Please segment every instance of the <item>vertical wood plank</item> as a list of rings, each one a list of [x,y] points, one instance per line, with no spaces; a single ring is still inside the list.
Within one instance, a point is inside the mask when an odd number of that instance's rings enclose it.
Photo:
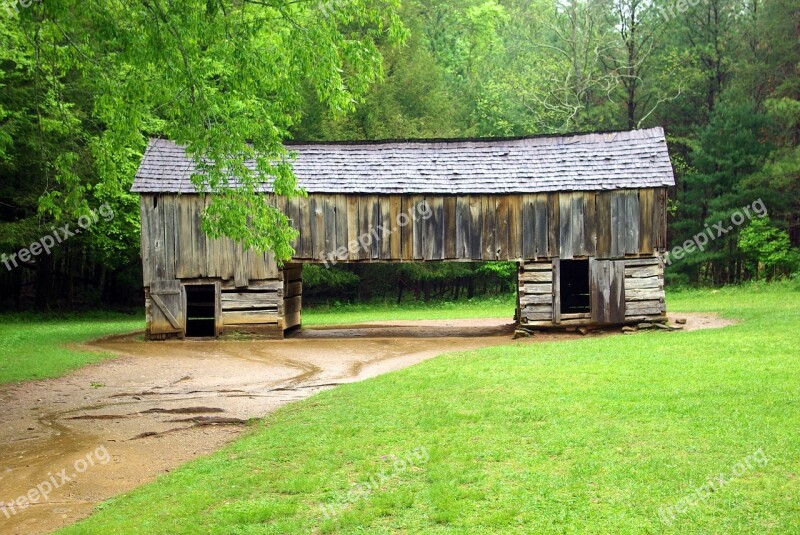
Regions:
[[[509,256],[509,195],[498,195],[496,198],[497,205],[495,226],[496,226],[495,240],[496,258],[499,260],[507,260]]]
[[[347,208],[346,207],[347,228],[347,234],[346,238],[348,250],[348,260],[358,260],[358,252],[355,248],[351,246],[357,238],[359,230],[359,200],[357,196],[351,195],[346,198]]]
[[[382,214],[381,197],[376,195],[370,195],[371,210],[369,212],[369,248],[370,250],[369,259],[380,259],[383,241],[383,236],[381,231],[382,223]]]
[[[610,287],[611,305],[610,323],[623,323],[625,319],[625,285],[624,268],[625,262],[621,260],[613,261],[611,268],[611,282]]]
[[[196,263],[194,260],[194,242],[193,231],[194,223],[190,196],[180,196],[177,200],[176,211],[177,225],[176,230],[177,250],[181,252],[176,257],[176,276],[179,278],[192,278],[200,276],[196,272]]]
[[[367,195],[360,195],[358,203],[359,205],[358,232],[355,239],[359,242],[357,250],[357,260],[366,260],[370,259],[371,251],[370,249],[371,245],[366,246],[362,246],[361,243],[367,243],[370,238],[370,226],[372,214],[372,209],[373,205],[371,196]]]
[[[653,227],[654,245],[654,249],[661,251],[666,250],[667,244],[667,230],[666,226],[667,220],[667,193],[666,188],[656,188],[654,192]]]
[[[392,227],[393,223],[391,219],[391,198],[385,194],[379,197],[381,213],[381,220],[380,224],[381,228],[376,230],[381,235],[380,258],[385,259],[391,259],[391,249]]]
[[[471,218],[469,200],[469,196],[458,196],[456,200],[456,256],[459,258],[472,258],[471,246],[470,225]]]
[[[222,280],[230,280],[234,279],[235,263],[235,244],[230,238],[220,238],[218,245],[219,249],[218,249],[220,260],[220,268]],[[212,201],[210,197],[206,198],[207,205],[210,205]]]
[[[403,223],[400,230],[401,242],[401,256],[403,261],[411,261],[414,257],[414,222],[412,217],[413,209],[413,200],[408,196],[401,196],[401,214],[399,223]]]
[[[224,260],[222,254],[222,239],[208,239],[207,243],[206,258],[206,271],[209,277],[219,277],[227,280],[227,278],[223,276],[223,266]],[[198,210],[202,211],[211,202],[209,197],[204,197],[198,204]]]
[[[557,247],[557,240],[551,238],[551,226],[550,222],[553,215],[550,213],[554,211],[550,203],[551,197],[547,194],[536,194],[534,201],[535,239],[535,258],[557,256],[557,252],[554,252],[553,247]]]
[[[234,283],[237,288],[247,287],[249,282],[248,277],[249,251],[244,250],[243,245],[237,242],[234,246]]]
[[[175,279],[176,248],[177,236],[176,213],[176,196],[167,195],[162,197],[162,201],[160,205],[163,210],[164,234],[165,238],[164,243],[164,263],[163,280]]]
[[[248,281],[257,280],[262,280],[266,278],[266,272],[267,268],[266,263],[267,259],[265,253],[260,253],[254,250],[250,250],[247,255],[248,259],[248,263],[246,267],[246,277]]]
[[[204,234],[201,227],[202,223],[202,215],[207,206],[211,204],[210,196],[196,196],[194,204],[194,226],[193,233],[196,234],[195,240],[202,243],[202,255],[198,260],[200,269],[205,277],[221,277],[220,273],[221,269],[220,262],[221,262],[219,250],[220,248],[219,240],[213,240]]]
[[[571,195],[571,226],[570,231],[572,242],[571,250],[574,256],[579,257],[586,256],[585,248],[584,229],[584,196],[582,192],[573,192]]]
[[[275,253],[269,252],[263,255],[263,259],[265,268],[263,274],[263,279],[278,279],[280,271],[274,254]]]
[[[610,256],[613,258],[619,258],[625,256],[626,240],[626,205],[624,192],[620,191],[615,191],[611,193],[611,226],[610,230],[611,236],[611,247]]]
[[[309,198],[305,196],[301,196],[298,200],[299,213],[298,228],[300,232],[298,255],[300,258],[310,259],[314,258],[312,238],[312,219]]]
[[[165,219],[163,195],[156,195],[155,198],[156,205],[153,212],[154,216],[151,221],[151,230],[153,234],[152,245],[153,271],[153,276],[154,280],[163,281],[167,280],[165,269],[166,258],[165,245]]]
[[[418,205],[418,219],[422,229],[421,235],[422,239],[422,258],[426,260],[431,260],[435,258],[436,232],[436,216],[433,204],[434,196],[425,196]],[[424,214],[429,216],[424,218]]]
[[[219,280],[214,283],[215,301],[215,326],[214,324],[215,337],[219,337],[223,332],[223,320],[221,302],[221,284]]]
[[[347,251],[349,227],[347,196],[340,194],[334,195],[335,233],[335,241],[334,246],[336,250],[336,259],[339,261],[346,261],[350,255]]]
[[[653,217],[654,189],[639,189],[639,194],[640,216],[639,221],[640,225],[639,242],[639,253],[653,254]]]
[[[191,204],[192,218],[192,242],[194,246],[192,253],[193,258],[193,267],[197,277],[210,276],[206,268],[207,264],[208,250],[208,236],[204,233],[202,228],[203,212],[205,208],[205,200],[200,195],[193,195]]]
[[[319,252],[323,251],[327,254],[331,252],[330,248],[336,235],[331,230],[335,230],[335,218],[332,210],[333,206],[333,196],[328,194],[320,193],[309,194],[309,197],[315,200],[314,210],[312,214],[315,229],[312,235],[312,240],[316,240],[315,251],[315,256],[319,256]]]
[[[624,195],[625,201],[625,232],[626,236],[625,243],[625,254],[631,255],[638,254],[639,250],[640,230],[640,220],[641,222],[638,190],[626,190]]]
[[[483,229],[482,206],[482,200],[480,195],[469,195],[470,227],[470,250],[472,259],[478,260],[482,260],[482,241]]]
[[[424,241],[425,229],[425,222],[422,218],[419,211],[420,203],[424,202],[424,197],[415,194],[412,198],[412,210],[411,214],[413,222],[413,230],[412,234],[413,238],[413,259],[418,260],[424,260],[425,243]]]
[[[457,208],[457,196],[449,195],[443,198],[443,207],[444,249],[443,254],[445,259],[453,259],[457,258],[456,249],[457,251],[457,233],[456,228],[457,216],[456,212]]]
[[[508,234],[509,238],[508,247],[508,260],[522,260],[522,240],[523,236],[522,217],[522,195],[510,195],[508,199]]]
[[[596,256],[599,258],[609,258],[611,255],[611,192],[599,192],[596,197],[596,223],[597,235]]]
[[[559,241],[559,226],[560,222],[559,215],[558,194],[555,193],[547,194],[548,211],[547,209],[547,221],[549,229],[548,236],[548,252],[547,256],[554,257],[558,256],[560,248]]]
[[[554,194],[558,199],[558,214],[560,223],[559,230],[559,248],[558,253],[561,259],[572,259],[574,255],[573,246],[574,242],[573,237],[573,226],[574,220],[572,216],[572,194],[565,192],[558,194]]]
[[[522,242],[522,255],[525,260],[535,259],[537,257],[536,246],[536,229],[535,195],[525,194],[521,196],[522,210],[522,232],[521,236]]]
[[[482,244],[481,259],[490,261],[496,260],[497,256],[496,231],[496,218],[497,212],[496,197],[493,195],[481,195],[482,229]]]
[[[295,250],[297,256],[297,252],[300,247],[299,224],[299,197],[286,198],[285,207],[285,215],[290,219],[291,225],[294,229],[298,231],[298,235],[292,243],[292,246]]]
[[[552,281],[553,303],[553,324],[560,324],[561,320],[561,306],[560,283],[561,274],[560,271],[560,258],[554,258],[552,262],[553,266]]]
[[[442,196],[437,195],[435,196],[426,196],[425,201],[427,203],[430,216],[425,221],[425,260],[440,260],[444,258],[444,205]]]
[[[589,262],[590,290],[590,306],[592,322],[600,324],[604,323],[605,313],[608,307],[609,295],[608,289],[604,283],[608,280],[603,271],[607,261],[599,261],[594,258],[590,258]]]
[[[401,260],[402,256],[401,252],[402,236],[400,225],[401,220],[398,217],[402,210],[401,195],[391,195],[389,202],[390,206],[389,221],[392,230],[390,238],[390,257],[394,260]]]
[[[584,192],[584,212],[583,216],[584,242],[584,253],[588,256],[596,256],[597,233],[596,214],[596,196],[595,192]]]
[[[153,247],[152,220],[154,216],[153,201],[154,196],[149,194],[143,194],[140,198],[140,226],[141,230],[140,241],[140,247],[143,269],[143,285],[148,288],[153,279],[153,272],[154,274],[152,253]]]
[[[335,200],[333,195],[321,195],[323,217],[324,237],[324,245],[323,249],[325,254],[325,258],[331,257],[335,257],[336,243],[336,223]]]
[[[517,288],[516,295],[516,303],[515,318],[515,322],[519,323],[523,322],[522,321],[521,295],[524,291],[520,284],[520,275],[524,269],[524,262],[517,262],[517,267],[515,275],[515,287]]]
[[[251,263],[249,273],[249,280],[262,280],[268,278],[271,268],[270,264],[271,258],[268,253],[260,253],[256,251],[251,251]],[[279,210],[286,215],[289,210],[289,200],[286,196],[270,193],[263,195],[264,201]]]

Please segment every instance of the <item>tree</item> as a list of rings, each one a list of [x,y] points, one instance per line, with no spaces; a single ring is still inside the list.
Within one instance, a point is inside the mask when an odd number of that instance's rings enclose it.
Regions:
[[[352,110],[383,72],[379,43],[398,44],[406,37],[393,0],[378,6],[364,0],[318,4],[287,0],[230,2],[223,0],[155,0],[117,4],[97,0],[77,7],[72,0],[52,0],[20,10],[15,18],[38,61],[32,66],[32,76],[47,79],[55,108],[69,110],[73,104],[59,87],[65,79],[80,78],[94,96],[87,115],[73,126],[85,128],[78,139],[94,163],[94,172],[102,188],[123,192],[130,183],[133,167],[148,135],[164,134],[185,147],[199,169],[192,179],[198,191],[212,193],[212,202],[203,215],[203,228],[211,237],[228,236],[249,248],[274,251],[279,260],[289,259],[294,232],[287,218],[259,194],[269,188],[279,195],[300,194],[291,166],[292,155],[282,145],[300,116],[304,89],[309,88],[326,107],[340,114]],[[56,182],[64,186],[60,195],[51,194],[45,206],[52,211],[59,199],[64,210],[83,202],[86,159],[73,150],[64,150],[51,156]]]
[[[774,277],[779,268],[796,268],[797,256],[790,248],[789,236],[785,231],[774,227],[768,217],[753,219],[739,234],[738,247],[747,257],[748,266],[754,273],[755,278],[759,279],[759,273],[762,266],[768,278]]]

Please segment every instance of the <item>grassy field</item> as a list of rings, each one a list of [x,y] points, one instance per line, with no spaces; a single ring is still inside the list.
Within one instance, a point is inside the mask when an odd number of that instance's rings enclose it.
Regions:
[[[446,301],[416,302],[405,302],[399,305],[393,303],[345,304],[329,306],[304,307],[302,315],[303,325],[308,326],[327,324],[351,324],[374,321],[451,319],[470,318],[506,318],[513,319],[516,305],[514,295],[501,297],[487,298],[478,298],[453,302]]]
[[[49,315],[17,314],[0,314],[0,384],[19,381],[60,376],[77,367],[106,358],[103,354],[67,349],[64,345],[82,342],[110,334],[135,330],[144,328],[143,317],[116,313],[99,312],[90,314],[74,314],[61,317]]]
[[[598,337],[551,343],[520,342],[466,353],[448,354],[402,371],[328,391],[285,408],[255,425],[250,434],[215,455],[192,462],[151,484],[104,504],[96,515],[68,529],[64,533],[197,533],[199,525],[205,533],[766,533],[800,532],[800,350],[797,343],[800,324],[800,294],[796,285],[679,293],[668,299],[673,310],[718,311],[742,323],[724,329],[684,333],[644,332],[628,336]]]

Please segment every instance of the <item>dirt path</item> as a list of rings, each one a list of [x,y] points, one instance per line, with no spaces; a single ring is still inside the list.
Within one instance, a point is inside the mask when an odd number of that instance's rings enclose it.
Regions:
[[[241,434],[246,419],[261,417],[284,404],[310,396],[320,390],[406,367],[445,352],[466,350],[510,342],[510,328],[506,320],[477,320],[397,322],[309,329],[284,341],[174,341],[143,343],[139,334],[110,337],[88,345],[95,350],[120,354],[120,358],[88,366],[61,378],[0,388],[4,410],[0,414],[0,533],[38,533],[51,531],[87,516],[98,502],[141,485],[195,457],[212,452]],[[683,315],[688,318],[687,328],[723,326],[711,316]],[[547,334],[523,341],[527,343],[576,337],[580,335]],[[32,504],[24,508],[12,502],[27,494]]]

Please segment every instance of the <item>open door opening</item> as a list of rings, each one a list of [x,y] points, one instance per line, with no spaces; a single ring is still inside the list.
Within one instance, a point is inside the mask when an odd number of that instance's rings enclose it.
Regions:
[[[560,260],[560,288],[561,314],[579,314],[591,312],[591,308],[589,276],[589,260]]]
[[[215,328],[216,294],[216,290],[214,285],[185,285],[186,295],[187,314],[186,325],[186,337],[212,337],[216,336]]]

